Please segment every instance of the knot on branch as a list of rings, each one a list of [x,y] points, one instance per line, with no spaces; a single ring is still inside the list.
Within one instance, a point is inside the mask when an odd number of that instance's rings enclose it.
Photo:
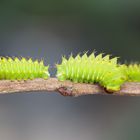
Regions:
[[[60,87],[59,89],[58,87],[58,91],[62,94],[60,95],[67,96],[73,96],[73,92],[72,94],[73,88],[71,87]]]

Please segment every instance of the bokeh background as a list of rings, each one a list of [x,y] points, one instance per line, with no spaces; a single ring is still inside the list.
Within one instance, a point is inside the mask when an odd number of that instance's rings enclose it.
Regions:
[[[75,54],[86,51],[91,52],[96,49],[97,53],[103,52],[120,57],[120,62],[131,61],[140,61],[140,2],[133,0],[102,0],[98,1],[88,0],[72,0],[68,1],[58,0],[40,0],[36,1],[30,0],[0,0],[0,56],[20,56],[36,58],[43,58],[46,64],[50,64],[51,68],[51,75],[54,76],[56,70],[53,68],[55,63],[60,62],[61,56],[64,55],[68,56],[71,52]],[[104,96],[95,95],[93,96],[84,96],[76,98],[68,97],[63,97],[56,93],[52,94],[42,94],[38,93],[4,95],[0,95],[0,139],[5,140],[55,140],[133,140],[140,140],[140,97],[126,97]]]

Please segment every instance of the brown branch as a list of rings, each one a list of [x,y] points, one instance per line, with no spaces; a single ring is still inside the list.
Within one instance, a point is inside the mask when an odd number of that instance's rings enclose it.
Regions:
[[[4,80],[0,80],[0,94],[5,94],[21,92],[36,91],[47,91],[52,92],[54,91],[59,92],[63,95],[68,96],[76,96],[93,94],[104,95],[110,95],[108,94],[117,95],[123,95],[136,96],[140,96],[140,83],[126,83],[123,85],[122,86],[120,91],[111,93],[106,92],[105,89],[100,86],[96,84],[92,85],[93,84],[75,83],[68,81],[61,82],[56,79],[58,78],[51,78],[47,80],[41,79],[30,80],[24,81],[16,81]]]

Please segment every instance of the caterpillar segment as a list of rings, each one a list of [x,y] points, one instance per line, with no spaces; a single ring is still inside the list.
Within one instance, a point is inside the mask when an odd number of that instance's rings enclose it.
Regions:
[[[1,57],[0,60],[0,79],[3,80],[1,79],[14,80],[25,80],[39,78],[47,79],[49,78],[49,74],[48,70],[49,66],[45,66],[43,61],[39,61],[37,60],[33,61],[30,57],[30,59],[22,58],[20,59],[16,57],[15,58],[7,57],[9,58]]]
[[[94,83],[98,83],[109,91],[116,91],[120,90],[121,85],[123,84],[126,78],[123,73],[121,66],[122,65],[118,65],[117,61],[118,59],[117,57],[113,58],[110,58],[110,55],[107,55],[103,57],[103,54],[98,54],[100,55],[95,56],[95,54],[93,53],[88,56],[87,53],[86,53],[81,56],[79,54],[75,57],[72,56],[72,54],[69,58],[63,57],[62,56],[62,60],[61,64],[57,64],[57,78],[61,81],[70,80],[76,83],[89,83],[93,84]]]

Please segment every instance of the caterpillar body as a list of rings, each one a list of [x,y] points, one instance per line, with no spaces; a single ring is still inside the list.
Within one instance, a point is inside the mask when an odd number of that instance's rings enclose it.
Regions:
[[[63,63],[55,65],[57,66],[57,76],[60,81],[69,80],[70,80],[77,83],[98,83],[109,91],[116,91],[120,90],[120,86],[124,83],[125,79],[125,77],[122,71],[120,66],[117,63],[117,57],[110,59],[110,55],[107,55],[103,57],[102,54],[97,55],[96,57],[94,53],[93,53],[89,56],[88,57],[86,53],[82,56],[81,56],[78,54],[75,58],[71,55],[68,59],[66,57],[62,57],[62,62]]]
[[[30,57],[30,59],[22,58],[21,59],[17,58],[13,58],[7,57],[9,58],[1,57],[0,60],[0,79],[3,80],[1,79],[16,80],[25,80],[29,79],[42,78],[47,79],[49,77],[49,73],[48,70],[49,66],[44,66],[43,60],[39,62],[38,60],[33,61]]]
[[[133,82],[140,82],[140,64],[132,63],[134,64],[125,65],[123,69],[124,70],[124,74],[125,74],[127,78],[126,81]]]

